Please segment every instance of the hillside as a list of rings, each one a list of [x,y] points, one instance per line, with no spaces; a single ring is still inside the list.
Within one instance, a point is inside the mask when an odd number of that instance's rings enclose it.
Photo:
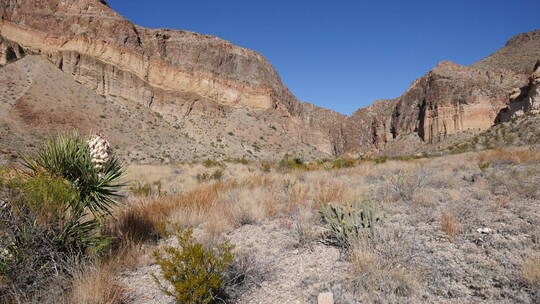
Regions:
[[[279,159],[286,155],[294,155],[309,159],[331,157],[342,155],[355,156],[393,153],[397,151],[428,150],[488,129],[497,123],[509,120],[517,111],[519,115],[531,112],[529,90],[534,91],[532,73],[539,58],[540,31],[521,34],[513,38],[500,50],[469,67],[442,61],[433,70],[416,80],[403,95],[393,100],[379,101],[357,111],[350,117],[297,100],[282,82],[278,74],[266,59],[257,53],[213,36],[168,29],[149,29],[138,26],[113,11],[105,2],[96,0],[61,1],[57,0],[0,0],[0,65],[0,77],[6,79],[0,85],[5,92],[1,122],[7,135],[0,137],[4,157],[20,152],[23,146],[47,135],[47,129],[63,130],[75,128],[83,132],[101,132],[110,138],[114,145],[125,145],[131,152],[123,157],[129,161],[152,163],[211,158]],[[67,114],[76,110],[76,114],[59,117],[42,111],[52,108]],[[39,115],[29,113],[31,108],[41,111]]]

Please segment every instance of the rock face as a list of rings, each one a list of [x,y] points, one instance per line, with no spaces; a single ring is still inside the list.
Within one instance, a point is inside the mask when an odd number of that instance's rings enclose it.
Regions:
[[[30,52],[47,55],[63,70],[85,84],[92,84],[99,93],[128,97],[143,103],[153,100],[156,104],[175,97],[166,96],[168,92],[189,91],[223,104],[258,109],[265,109],[287,105],[292,97],[282,84],[277,74],[264,58],[256,53],[215,37],[182,31],[172,31],[164,29],[148,29],[136,26],[116,13],[100,1],[94,0],[69,1],[49,0],[37,0],[28,5],[28,1],[2,0],[2,22],[0,26],[1,34],[5,40],[15,42]]]
[[[371,106],[359,110],[350,117],[297,100],[283,84],[279,76],[266,59],[257,53],[212,36],[183,31],[145,28],[135,25],[115,12],[101,0],[0,0],[0,65],[6,65],[2,72],[12,63],[24,57],[38,57],[29,65],[46,71],[44,59],[86,88],[101,96],[109,103],[125,103],[126,108],[144,107],[189,139],[193,146],[212,147],[204,155],[229,155],[279,158],[285,153],[294,153],[316,158],[342,154],[352,155],[383,152],[388,145],[404,138],[418,137],[413,142],[433,144],[442,141],[449,136],[467,130],[484,130],[499,122],[521,113],[536,113],[538,109],[538,77],[533,72],[534,64],[540,57],[540,31],[521,34],[513,38],[501,50],[469,67],[444,61],[418,80],[398,99],[375,101]],[[205,148],[183,149],[182,158],[189,158],[190,154]],[[11,108],[19,105],[24,94],[17,99],[9,98]],[[236,138],[224,136],[227,130],[240,135]],[[8,76],[15,81],[24,74]],[[39,85],[39,75],[33,73],[33,78]],[[208,141],[210,137],[218,138],[218,142]],[[35,100],[49,99],[34,95]],[[55,74],[64,83],[70,82]],[[14,91],[9,84],[6,91]],[[175,132],[167,129],[166,134]]]
[[[342,152],[352,153],[384,150],[386,144],[398,138],[415,134],[425,143],[435,143],[445,140],[448,136],[464,131],[479,131],[488,129],[498,122],[506,121],[509,115],[503,112],[516,112],[515,108],[523,108],[522,113],[537,113],[534,109],[538,107],[537,95],[537,76],[529,76],[540,56],[540,30],[529,33],[521,34],[510,40],[504,48],[476,64],[468,67],[448,62],[441,62],[433,70],[413,82],[410,88],[400,97],[396,99],[376,102],[372,105],[356,112],[342,125],[344,138],[340,140],[346,143]],[[518,100],[512,111],[507,109],[512,100]]]
[[[158,114],[170,124],[178,127],[179,132],[209,146],[200,153],[212,158],[217,154],[242,157],[280,157],[284,154],[306,154],[315,157],[332,156],[334,150],[328,130],[313,126],[320,115],[311,118],[298,113],[319,112],[340,119],[343,115],[299,102],[281,82],[279,76],[270,64],[260,55],[253,51],[239,47],[216,37],[188,32],[163,29],[146,29],[133,24],[112,10],[100,0],[61,1],[57,0],[36,0],[32,2],[16,0],[0,0],[0,65],[13,62],[25,56],[38,56],[46,59],[81,85],[112,101],[119,99],[131,102],[130,107],[143,106]],[[221,138],[231,139],[226,142],[235,146],[236,153],[231,153]],[[227,125],[236,138],[226,136],[227,130],[217,125]],[[218,138],[217,142],[208,142],[209,137]],[[259,130],[247,133],[252,128]]]
[[[526,86],[513,89],[510,95],[510,104],[499,113],[497,122],[505,122],[511,119],[517,118],[527,114],[540,114],[540,61],[538,61],[533,72],[529,78],[528,84]]]

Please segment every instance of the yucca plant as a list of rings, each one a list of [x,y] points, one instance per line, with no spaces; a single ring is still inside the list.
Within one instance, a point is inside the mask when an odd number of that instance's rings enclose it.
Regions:
[[[78,259],[91,252],[98,252],[109,243],[110,239],[100,234],[103,216],[110,214],[123,185],[119,180],[123,174],[122,165],[111,152],[107,141],[99,136],[87,141],[76,133],[60,135],[46,141],[41,149],[33,156],[23,156],[23,165],[30,170],[15,170],[0,175],[0,279],[4,278],[8,283],[0,287],[0,302],[8,301],[20,293],[31,298],[45,289],[55,277],[69,274],[71,260]],[[9,290],[16,291],[16,294],[9,295]]]
[[[116,204],[115,198],[120,196],[120,190],[125,184],[118,182],[123,175],[122,165],[113,153],[98,153],[90,148],[96,148],[96,138],[86,141],[76,133],[70,134],[63,134],[51,139],[46,140],[41,150],[33,157],[23,157],[23,164],[35,174],[39,174],[44,171],[48,173],[68,180],[79,191],[80,197],[71,207],[75,213],[82,213],[87,209],[98,219],[106,214],[110,214],[111,207]],[[97,148],[101,149],[106,144],[98,144]],[[99,136],[98,141],[105,141]]]

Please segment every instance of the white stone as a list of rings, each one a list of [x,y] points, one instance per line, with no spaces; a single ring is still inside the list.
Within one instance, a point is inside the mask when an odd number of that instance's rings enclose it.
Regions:
[[[492,231],[492,229],[485,227],[483,228],[478,228],[477,231],[478,233],[487,234],[491,233]]]
[[[319,304],[334,304],[333,293],[331,292],[323,292],[318,295],[317,302]]]

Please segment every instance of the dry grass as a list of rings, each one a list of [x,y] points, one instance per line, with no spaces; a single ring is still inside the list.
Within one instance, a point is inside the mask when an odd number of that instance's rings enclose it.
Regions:
[[[225,165],[223,179],[200,184],[192,180],[190,186],[177,193],[164,189],[170,193],[157,197],[140,197],[130,199],[129,203],[116,212],[117,221],[111,229],[114,235],[137,244],[146,243],[162,233],[160,228],[165,223],[202,228],[200,240],[209,246],[224,238],[224,234],[244,225],[264,225],[274,219],[285,224],[279,228],[290,229],[298,248],[315,248],[320,226],[317,210],[321,203],[346,203],[357,197],[372,196],[381,206],[385,216],[392,220],[385,223],[394,227],[398,239],[406,236],[412,238],[408,244],[393,239],[393,230],[384,228],[389,235],[385,241],[377,240],[378,244],[364,244],[354,247],[350,253],[351,271],[345,273],[358,295],[389,296],[390,300],[402,301],[402,297],[419,298],[416,289],[427,290],[418,283],[431,271],[412,258],[423,248],[416,248],[417,236],[422,243],[423,233],[441,234],[441,230],[453,241],[464,231],[489,224],[485,213],[470,213],[471,202],[489,200],[493,207],[502,196],[492,196],[488,190],[495,184],[486,174],[499,167],[491,166],[479,180],[472,182],[463,178],[479,171],[478,160],[489,162],[510,158],[512,163],[526,163],[536,159],[537,152],[523,151],[515,155],[506,151],[490,151],[480,155],[471,153],[432,159],[415,160],[406,162],[391,160],[381,164],[361,161],[357,166],[342,169],[298,170],[278,170],[265,164]],[[535,289],[539,282],[538,259],[536,255],[524,261],[521,276],[524,283]],[[502,215],[513,212],[514,202],[509,206],[505,200],[498,212]],[[132,262],[122,265],[118,260],[116,269],[127,269]],[[457,250],[453,243],[443,242],[447,249]],[[99,271],[89,269],[89,276],[98,277]],[[134,250],[134,260],[140,259],[143,254]],[[385,204],[384,200],[389,197],[393,198],[392,204]],[[102,294],[110,294],[115,292],[103,289]],[[243,227],[248,231],[257,227]],[[488,205],[477,205],[479,210]],[[518,190],[510,191],[521,196]],[[490,208],[481,212],[493,212]],[[444,265],[435,268],[445,270]],[[192,168],[188,175],[195,173]],[[410,230],[411,225],[415,227],[414,231]],[[439,279],[434,273],[432,278]],[[461,212],[459,206],[465,206]]]
[[[401,297],[409,297],[417,290],[419,285],[414,272],[404,268],[398,263],[391,259],[383,258],[371,248],[364,246],[356,246],[353,250],[350,257],[353,274],[356,276],[353,280],[357,294],[365,294],[365,291],[370,292],[381,292],[386,295],[393,295]]]
[[[532,288],[540,288],[540,253],[535,253],[530,256],[524,260],[521,266],[521,275],[523,282]]]
[[[346,191],[345,187],[341,183],[330,181],[326,179],[320,179],[316,187],[315,202],[319,203],[341,202],[343,201]]]
[[[84,304],[116,304],[125,303],[126,297],[125,287],[117,280],[115,272],[106,264],[90,264],[82,267],[74,277],[70,300],[71,303]]]
[[[444,212],[441,216],[441,227],[442,229],[451,240],[455,239],[455,238],[459,232],[460,228],[460,225],[458,220],[452,213]]]
[[[540,162],[540,152],[538,151],[527,150],[519,149],[495,149],[497,150],[492,150],[481,153],[478,156],[478,164],[481,166],[485,166],[491,163],[498,162],[510,162],[516,164],[523,163],[536,162]]]

